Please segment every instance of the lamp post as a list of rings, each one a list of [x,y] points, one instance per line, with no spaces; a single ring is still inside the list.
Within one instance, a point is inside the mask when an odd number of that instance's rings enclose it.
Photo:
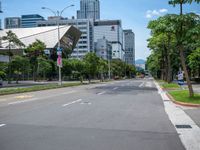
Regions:
[[[60,11],[59,10],[55,11],[51,9],[46,7],[42,7],[42,9],[44,9],[48,10],[54,14],[54,16],[59,17],[55,20],[57,20],[57,24],[58,36],[58,40],[57,53],[58,57],[57,60],[57,64],[59,68],[59,85],[62,85],[62,76],[61,72],[62,64],[62,51],[60,47],[61,47],[60,38],[60,28],[59,19],[62,15],[62,14],[67,8],[72,7],[75,5],[70,5],[66,7]]]

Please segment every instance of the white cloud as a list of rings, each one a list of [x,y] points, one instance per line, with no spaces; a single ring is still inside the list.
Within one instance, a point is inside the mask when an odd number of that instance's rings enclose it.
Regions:
[[[160,9],[159,12],[162,13],[167,13],[169,11],[166,9]]]
[[[146,18],[148,18],[148,19],[152,18],[156,16],[160,16],[168,12],[168,10],[166,9],[161,9],[157,10],[148,10],[146,13]]]

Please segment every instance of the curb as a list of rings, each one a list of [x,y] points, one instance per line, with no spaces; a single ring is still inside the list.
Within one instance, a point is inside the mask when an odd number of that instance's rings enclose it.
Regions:
[[[194,104],[182,102],[176,101],[168,92],[166,93],[168,97],[173,103],[183,106],[189,107],[193,107],[197,108],[200,107],[200,104]]]

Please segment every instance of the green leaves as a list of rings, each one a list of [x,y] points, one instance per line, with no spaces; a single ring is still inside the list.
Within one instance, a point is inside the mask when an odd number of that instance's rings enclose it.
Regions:
[[[25,45],[19,40],[21,39],[18,39],[17,35],[10,30],[9,31],[5,33],[8,35],[2,37],[2,40],[7,41],[8,41],[9,45],[9,48],[11,44],[17,46],[21,47],[25,47]]]
[[[199,3],[200,1],[200,0],[170,0],[169,3],[169,4],[174,6],[178,4],[185,4],[187,3],[192,4],[190,3],[195,2]]]

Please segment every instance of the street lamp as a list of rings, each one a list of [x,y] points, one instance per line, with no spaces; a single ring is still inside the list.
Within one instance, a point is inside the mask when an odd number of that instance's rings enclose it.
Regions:
[[[59,10],[55,11],[51,9],[46,7],[42,7],[42,9],[44,9],[48,10],[54,14],[54,16],[58,17],[56,20],[57,20],[57,24],[58,36],[58,42],[57,51],[58,58],[57,62],[58,60],[59,74],[59,85],[62,85],[62,76],[61,72],[62,64],[62,52],[60,46],[61,46],[60,39],[60,32],[59,17],[63,16],[62,15],[62,14],[67,8],[72,7],[75,5],[70,5],[66,7],[60,11]]]

